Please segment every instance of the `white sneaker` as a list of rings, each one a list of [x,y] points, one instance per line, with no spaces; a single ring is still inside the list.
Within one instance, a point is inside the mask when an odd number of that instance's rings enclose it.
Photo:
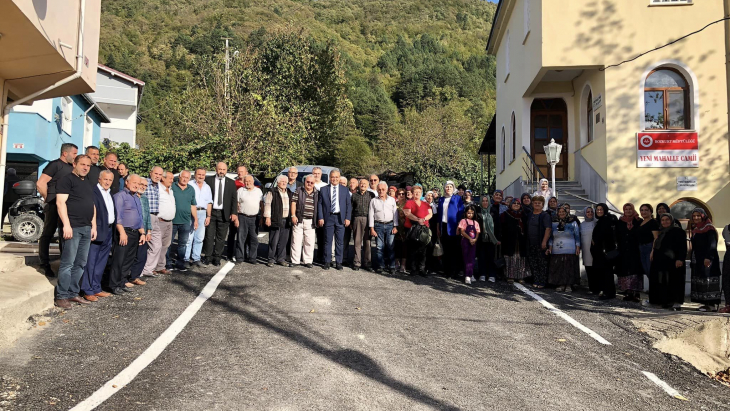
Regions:
[[[482,282],[486,281],[486,277],[484,276],[480,276],[479,279],[480,282]]]
[[[468,285],[472,284],[472,277],[465,277],[465,284],[469,284]]]
[[[475,277],[473,276],[471,276],[471,282],[476,283],[477,281]]]
[[[496,281],[495,277],[489,277],[488,281],[492,283],[495,283]]]

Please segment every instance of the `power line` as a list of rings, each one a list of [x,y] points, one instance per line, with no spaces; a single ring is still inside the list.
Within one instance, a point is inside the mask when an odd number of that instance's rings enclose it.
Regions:
[[[617,67],[625,63],[631,62],[645,55],[658,50],[662,49],[703,31],[709,27],[713,25],[723,21],[730,20],[730,17],[724,17],[724,18],[714,21],[708,24],[702,28],[698,30],[683,36],[668,43],[648,51],[642,53],[628,60],[625,60],[619,63],[610,65],[604,68],[600,68],[599,71],[603,71],[609,68],[613,67]]]

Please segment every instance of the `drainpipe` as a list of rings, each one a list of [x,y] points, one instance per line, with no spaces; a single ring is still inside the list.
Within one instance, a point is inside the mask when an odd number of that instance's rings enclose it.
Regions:
[[[83,35],[85,16],[85,8],[86,0],[80,0],[79,15],[78,36],[76,62],[76,69],[75,73],[68,77],[63,79],[48,87],[22,98],[5,105],[3,112],[2,133],[2,138],[0,144],[0,188],[0,204],[2,204],[4,197],[4,188],[5,184],[7,148],[8,138],[9,118],[10,110],[14,107],[66,84],[81,77],[83,64]],[[3,103],[7,103],[7,80],[4,88]]]
[[[730,20],[724,20],[725,32],[725,39],[726,61],[726,83],[728,106],[728,131],[730,134]],[[724,0],[724,18],[730,18],[730,0]]]

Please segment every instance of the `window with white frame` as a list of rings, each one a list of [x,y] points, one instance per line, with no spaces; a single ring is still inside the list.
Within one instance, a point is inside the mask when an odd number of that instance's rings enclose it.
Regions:
[[[72,134],[72,126],[73,104],[73,100],[69,97],[62,97],[61,106],[61,127],[63,131],[70,135]]]
[[[506,167],[506,138],[505,131],[504,127],[502,127],[501,138],[501,171],[504,171]]]
[[[524,44],[530,31],[530,4],[531,0],[524,0],[524,37],[523,44]]]
[[[505,47],[505,82],[506,82],[509,76],[510,72],[510,36],[509,29],[506,34]]]
[[[673,5],[688,4],[692,4],[694,0],[650,0],[650,5]]]

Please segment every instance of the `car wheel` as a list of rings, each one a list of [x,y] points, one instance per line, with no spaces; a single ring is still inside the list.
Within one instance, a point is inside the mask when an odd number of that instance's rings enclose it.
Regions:
[[[17,241],[24,242],[37,242],[42,235],[44,222],[41,218],[33,214],[22,214],[14,218],[12,225],[12,235]]]

